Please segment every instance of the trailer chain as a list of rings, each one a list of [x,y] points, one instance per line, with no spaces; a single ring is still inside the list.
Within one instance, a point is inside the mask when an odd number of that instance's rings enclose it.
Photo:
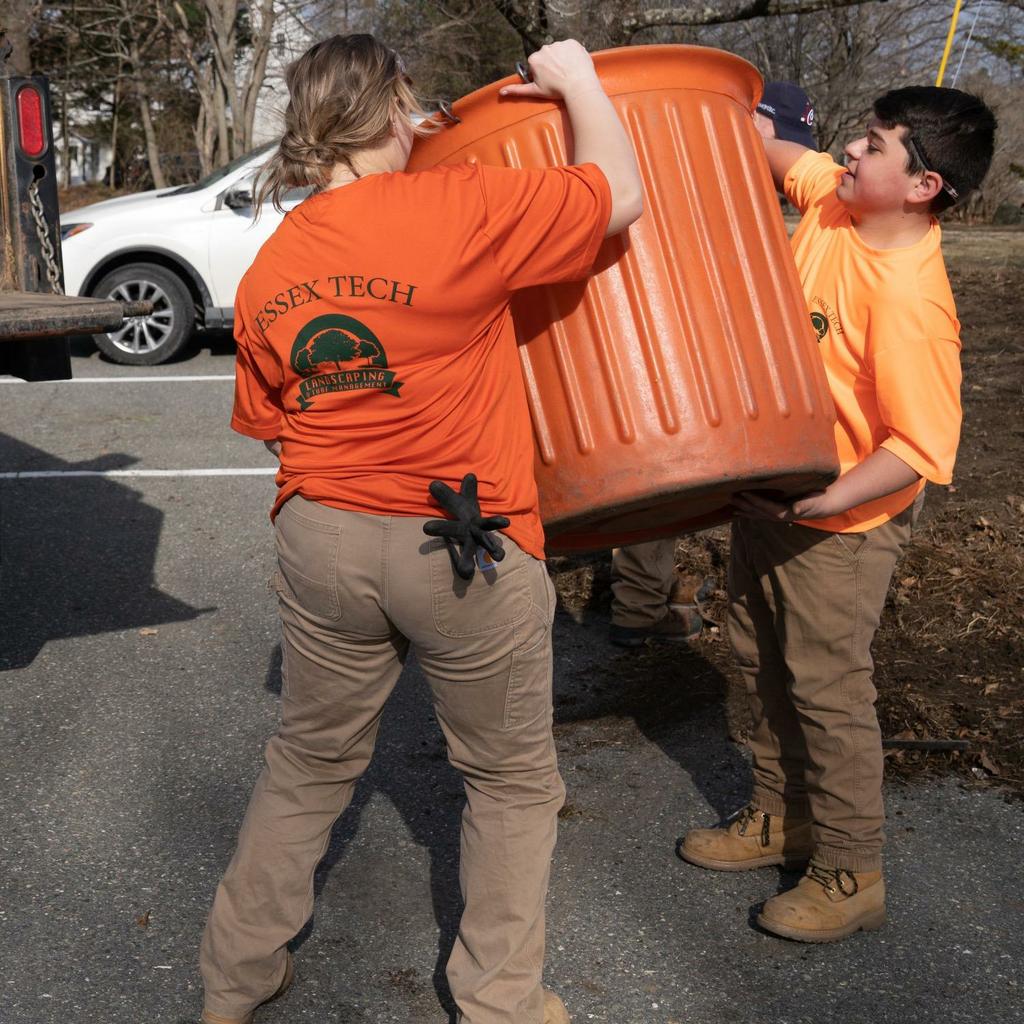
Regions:
[[[61,272],[56,260],[56,251],[50,237],[49,227],[47,223],[44,208],[39,194],[38,181],[33,179],[27,187],[35,227],[45,265],[47,279],[53,293],[59,295],[64,293],[61,282]]]

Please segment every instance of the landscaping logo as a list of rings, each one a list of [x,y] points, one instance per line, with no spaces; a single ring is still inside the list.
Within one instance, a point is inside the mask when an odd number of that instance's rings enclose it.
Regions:
[[[331,392],[374,390],[397,397],[403,382],[395,380],[396,374],[389,370],[384,347],[369,328],[354,318],[339,314],[326,314],[318,317],[307,323],[299,332],[292,348],[290,360],[292,368],[304,379],[299,383],[299,411],[309,410],[315,397]]]
[[[829,328],[829,322],[827,318],[824,314],[817,312],[812,312],[810,316],[812,324],[819,342],[823,339]]]

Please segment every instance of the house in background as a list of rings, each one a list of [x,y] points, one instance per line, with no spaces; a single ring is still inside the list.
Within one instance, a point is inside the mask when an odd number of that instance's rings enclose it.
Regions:
[[[54,145],[58,183],[62,185],[69,181],[71,185],[102,183],[108,174],[112,156],[112,150],[109,139],[100,129],[85,125],[78,127],[70,127],[68,132],[67,163],[65,168],[65,147],[59,122],[54,122]]]

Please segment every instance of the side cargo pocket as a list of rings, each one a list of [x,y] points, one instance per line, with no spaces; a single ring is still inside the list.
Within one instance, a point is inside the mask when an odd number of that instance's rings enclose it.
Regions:
[[[555,593],[545,563],[530,559],[534,563],[528,568],[533,599],[530,615],[514,627],[514,646],[505,704],[503,728],[507,730],[533,722],[542,714],[550,714],[552,707],[552,654],[551,635],[555,606]]]

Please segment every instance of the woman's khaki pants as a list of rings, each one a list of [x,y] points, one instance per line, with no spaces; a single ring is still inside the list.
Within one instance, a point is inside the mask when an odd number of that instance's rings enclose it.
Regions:
[[[455,575],[443,542],[424,536],[422,518],[374,516],[334,509],[295,496],[281,509],[276,525],[279,571],[275,576],[283,628],[282,723],[266,750],[266,765],[252,795],[233,858],[218,889],[200,949],[206,1009],[225,1017],[243,1017],[278,988],[285,970],[286,946],[312,914],[314,869],[326,850],[332,827],[370,761],[381,714],[411,644],[429,683],[451,762],[463,775],[467,800],[462,818],[460,874],[464,911],[446,975],[463,1024],[541,1024],[544,907],[558,813],[565,798],[552,737],[551,634],[555,595],[544,565],[504,538],[505,559],[467,584]]]

